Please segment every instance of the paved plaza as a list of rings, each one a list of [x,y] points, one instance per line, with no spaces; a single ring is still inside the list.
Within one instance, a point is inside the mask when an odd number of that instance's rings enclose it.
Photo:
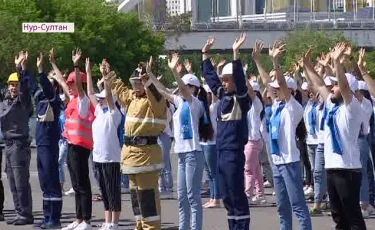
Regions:
[[[267,198],[270,204],[258,207],[251,207],[251,230],[268,230],[279,229],[279,220],[275,205],[273,204],[275,200],[272,196],[270,190],[267,190]],[[31,172],[31,183],[33,194],[33,209],[36,220],[39,221],[42,217],[42,195],[39,185],[36,164],[36,152],[34,148],[32,151]],[[226,211],[224,208],[216,209],[204,210],[203,230],[227,230]],[[178,215],[177,200],[162,200],[162,230],[178,230]],[[128,230],[132,230],[134,226],[133,217],[129,195],[122,195],[122,212],[121,216],[120,229]],[[74,196],[64,197],[64,198],[62,222],[65,225],[73,221],[75,217],[75,213]],[[4,182],[5,192],[5,214],[6,218],[14,217],[12,197],[10,193],[5,173],[2,176]],[[334,229],[331,217],[325,216],[312,218],[314,230],[327,230]],[[93,202],[93,226],[103,223],[103,204],[100,202]],[[4,222],[0,222],[0,230],[32,229],[32,226],[15,227],[6,225]],[[177,157],[173,153],[171,157],[174,177],[176,179],[177,167]],[[375,230],[375,215],[366,221],[368,230]],[[97,192],[94,181],[90,180],[95,194]],[[298,229],[298,223],[296,217],[294,220],[294,229]],[[205,202],[206,198],[202,201]]]

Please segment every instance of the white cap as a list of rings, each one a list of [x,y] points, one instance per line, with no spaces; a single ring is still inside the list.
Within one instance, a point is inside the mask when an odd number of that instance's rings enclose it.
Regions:
[[[358,90],[364,90],[368,91],[368,88],[365,82],[366,81],[358,81]]]
[[[324,78],[324,82],[326,86],[332,86],[332,83],[330,79],[330,76],[328,76]]]
[[[223,67],[222,72],[222,76],[225,75],[232,75],[233,73],[233,65],[232,63],[228,63]]]
[[[65,101],[66,98],[65,93],[60,94],[59,96],[61,100],[61,101]]]
[[[250,82],[249,80],[250,84],[252,87],[254,91],[259,91],[260,93],[260,86],[258,82],[252,81],[250,79]]]
[[[285,80],[288,88],[294,90],[294,91],[297,90],[297,86],[293,78],[289,77],[285,77]],[[273,88],[278,88],[280,87],[277,80],[274,81],[268,84]]]
[[[309,86],[307,82],[303,82],[301,86],[301,89],[305,91],[307,91],[309,88]]]
[[[105,98],[106,96],[106,90],[105,89],[103,90],[99,93],[98,93],[94,95],[98,98]]]
[[[184,85],[191,85],[195,86],[199,88],[201,85],[199,80],[195,75],[191,74],[186,74],[182,77],[182,81],[186,84]]]
[[[207,93],[211,93],[212,92],[210,88],[206,83],[204,86],[203,84],[203,87]]]
[[[350,90],[354,93],[357,89],[358,91],[358,82],[355,77],[355,76],[349,73],[345,73],[345,75],[347,79],[349,86]],[[337,77],[334,77],[330,76],[329,78],[331,81],[338,82],[338,81]]]

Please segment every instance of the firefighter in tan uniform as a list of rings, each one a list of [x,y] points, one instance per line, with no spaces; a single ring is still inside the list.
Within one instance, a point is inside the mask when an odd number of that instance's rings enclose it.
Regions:
[[[157,137],[162,133],[165,128],[166,118],[166,100],[157,90],[147,75],[144,66],[140,65],[133,73],[130,79],[133,89],[128,89],[120,79],[110,79],[113,92],[117,95],[118,100],[125,106],[126,110],[125,132],[124,143],[121,155],[122,172],[129,175],[131,200],[134,214],[136,219],[136,230],[161,230],[161,213],[158,185],[158,179],[160,171],[163,167],[161,149],[157,143]]]

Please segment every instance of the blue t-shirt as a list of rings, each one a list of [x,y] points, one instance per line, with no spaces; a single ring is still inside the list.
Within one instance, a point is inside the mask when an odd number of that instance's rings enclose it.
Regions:
[[[66,138],[62,136],[63,130],[64,132],[65,116],[65,112],[63,109],[60,111],[58,123],[59,127],[60,136],[60,140],[66,140]]]
[[[272,107],[273,106],[269,105],[265,107],[265,112],[266,124],[267,132],[269,132],[269,129],[270,119],[272,115]]]

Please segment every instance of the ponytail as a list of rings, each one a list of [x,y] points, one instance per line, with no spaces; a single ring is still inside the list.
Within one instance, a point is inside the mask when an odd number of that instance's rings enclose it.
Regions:
[[[196,97],[202,102],[204,109],[204,113],[205,113],[201,118],[200,116],[199,125],[199,140],[205,142],[213,139],[214,132],[210,118],[210,114],[209,110],[207,97],[207,93],[203,87],[201,86],[196,92]]]

